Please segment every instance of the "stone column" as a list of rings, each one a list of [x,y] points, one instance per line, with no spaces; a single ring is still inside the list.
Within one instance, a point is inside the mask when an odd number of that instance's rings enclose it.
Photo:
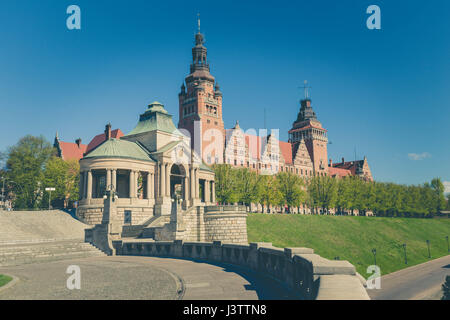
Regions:
[[[207,203],[211,202],[210,197],[210,182],[209,180],[205,180],[204,187],[205,190],[204,191],[205,203]]]
[[[188,180],[187,176],[185,176],[183,182],[184,180],[183,186],[184,192],[183,196],[185,201],[189,200],[188,199]]]
[[[129,175],[129,197],[132,198],[133,198],[134,190],[134,176],[133,178],[134,174],[134,171],[130,170]]]
[[[165,191],[166,196],[170,197],[170,173],[169,164],[166,164],[166,193]]]
[[[117,194],[118,189],[117,191],[117,171],[116,169],[112,169],[112,182],[111,182],[113,186],[113,187]]]
[[[159,174],[160,178],[160,188],[159,192],[161,197],[164,197],[165,195],[165,179],[166,175],[165,170],[165,164],[160,164],[160,170]]]
[[[195,176],[194,169],[192,166],[190,169],[190,198],[193,199],[195,198]]]
[[[215,196],[215,181],[211,181],[212,188],[211,186],[212,192],[212,201],[215,205],[216,201]]]
[[[87,198],[87,175],[88,175],[87,171],[84,171],[83,185],[82,198],[85,199]]]
[[[111,169],[107,169],[106,172],[106,188],[108,191],[109,186],[110,188],[112,177],[112,171]]]
[[[139,171],[134,171],[134,194],[133,194],[135,198],[138,198],[138,189],[139,185],[138,181],[139,177]]]
[[[153,184],[152,173],[150,172],[148,172],[147,177],[147,199],[149,199],[153,198],[152,193],[152,182]]]
[[[87,199],[91,199],[92,197],[92,171],[90,170],[86,173],[88,174],[87,179],[87,193],[86,197]]]
[[[196,168],[195,169],[195,198],[199,199],[199,175],[198,170],[200,169]]]

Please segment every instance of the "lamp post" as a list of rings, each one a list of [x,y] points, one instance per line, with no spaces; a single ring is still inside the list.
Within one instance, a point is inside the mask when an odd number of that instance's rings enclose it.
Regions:
[[[404,243],[403,246],[404,250],[405,264],[407,264],[407,254],[406,247],[406,243]]]
[[[428,258],[431,258],[430,245],[430,240],[426,240],[428,249]]]
[[[448,248],[448,252],[450,252],[449,237],[447,234],[446,239]]]
[[[46,190],[44,191],[48,191],[49,193],[49,208],[48,210],[52,209],[51,208],[51,192],[56,190],[55,189],[54,187],[48,187],[44,189]]]
[[[374,263],[375,261],[374,265],[376,266],[377,265],[376,260],[376,248],[374,248],[373,247],[372,252],[374,256]]]

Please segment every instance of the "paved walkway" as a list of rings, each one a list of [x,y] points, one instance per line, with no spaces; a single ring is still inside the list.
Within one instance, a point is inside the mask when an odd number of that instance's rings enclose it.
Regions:
[[[441,287],[445,280],[446,275],[450,275],[450,255],[405,269],[381,277],[381,290],[367,290],[371,299],[380,300],[430,300],[439,300],[442,295]]]
[[[260,278],[244,269],[238,267],[226,265],[215,265],[187,260],[147,257],[117,256],[115,257],[100,257],[52,262],[46,263],[0,268],[0,273],[12,275],[18,278],[18,282],[11,287],[0,291],[0,299],[131,299],[191,299],[195,300],[222,299],[230,300],[241,299],[290,299],[289,295],[275,283],[269,280]],[[66,281],[70,275],[65,273],[68,265],[78,265],[81,270],[81,290],[69,290],[66,286]]]

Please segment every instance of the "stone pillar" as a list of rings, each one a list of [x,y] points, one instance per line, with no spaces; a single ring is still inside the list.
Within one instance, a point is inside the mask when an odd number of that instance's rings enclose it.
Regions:
[[[86,197],[87,199],[91,199],[92,197],[92,171],[90,170],[86,173],[88,174],[87,181],[87,193]]]
[[[166,196],[170,197],[170,171],[169,164],[166,164],[166,170],[165,168],[166,174],[166,188],[165,192]]]
[[[152,182],[153,184],[152,173],[150,172],[148,172],[147,177],[147,199],[149,199],[153,198],[152,191]]]
[[[215,205],[216,201],[215,196],[215,181],[211,181],[211,184],[212,188],[211,186],[212,191],[211,189],[212,193],[212,201]]]
[[[209,180],[205,180],[204,187],[205,190],[204,191],[205,203],[209,203],[211,202],[210,193],[210,182]]]
[[[134,171],[130,170],[129,175],[129,197],[132,198],[134,197]]]
[[[166,177],[165,170],[165,165],[161,164],[160,165],[160,170],[159,174],[160,182],[160,189],[159,191],[160,197],[164,197],[165,191],[165,175]]]
[[[83,187],[82,198],[85,199],[87,198],[87,175],[88,175],[87,171],[84,171]]]
[[[193,199],[195,198],[195,176],[194,169],[192,166],[190,169],[190,198]]]
[[[184,181],[183,185],[183,189],[184,193],[183,196],[184,201],[187,201],[188,199],[188,180],[187,176],[185,176],[183,181]]]
[[[111,182],[113,186],[113,187],[117,194],[117,171],[116,169],[112,169],[112,182]]]
[[[134,171],[134,194],[133,194],[135,198],[138,198],[138,193],[139,181],[138,183],[139,175],[139,171]]]
[[[106,169],[106,187],[107,191],[108,189],[111,185],[112,175],[112,170],[110,169]]]
[[[198,170],[200,169],[196,168],[195,169],[194,171],[195,175],[195,198],[198,199],[199,199],[199,175]]]

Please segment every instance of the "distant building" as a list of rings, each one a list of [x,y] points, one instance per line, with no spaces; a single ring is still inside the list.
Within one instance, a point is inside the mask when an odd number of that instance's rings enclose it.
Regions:
[[[202,157],[207,164],[223,163],[238,167],[249,168],[263,174],[275,174],[279,172],[290,172],[304,177],[329,175],[338,178],[350,175],[356,175],[368,180],[373,180],[366,158],[362,160],[332,165],[328,165],[327,147],[328,143],[327,131],[318,119],[312,105],[307,86],[305,81],[305,97],[300,102],[300,109],[297,117],[289,131],[289,138],[288,142],[281,141],[270,132],[260,135],[254,130],[250,132],[245,132],[240,128],[238,120],[232,129],[225,129],[223,119],[223,95],[217,82],[210,72],[210,65],[207,58],[207,50],[204,44],[205,40],[203,34],[199,30],[195,37],[195,45],[192,50],[192,62],[190,66],[190,73],[186,77],[179,94],[179,119],[178,128],[183,129],[191,138],[191,145]]]
[[[92,139],[88,145],[82,144],[80,138],[75,141],[75,143],[62,141],[59,138],[58,134],[57,132],[54,141],[54,146],[57,150],[59,158],[60,157],[64,160],[69,160],[73,159],[80,160],[87,153],[91,151],[104,142],[109,131],[109,134],[111,138],[119,139],[124,136],[123,132],[119,129],[111,130],[111,126],[109,123],[105,128],[105,132],[101,134],[97,135]]]

